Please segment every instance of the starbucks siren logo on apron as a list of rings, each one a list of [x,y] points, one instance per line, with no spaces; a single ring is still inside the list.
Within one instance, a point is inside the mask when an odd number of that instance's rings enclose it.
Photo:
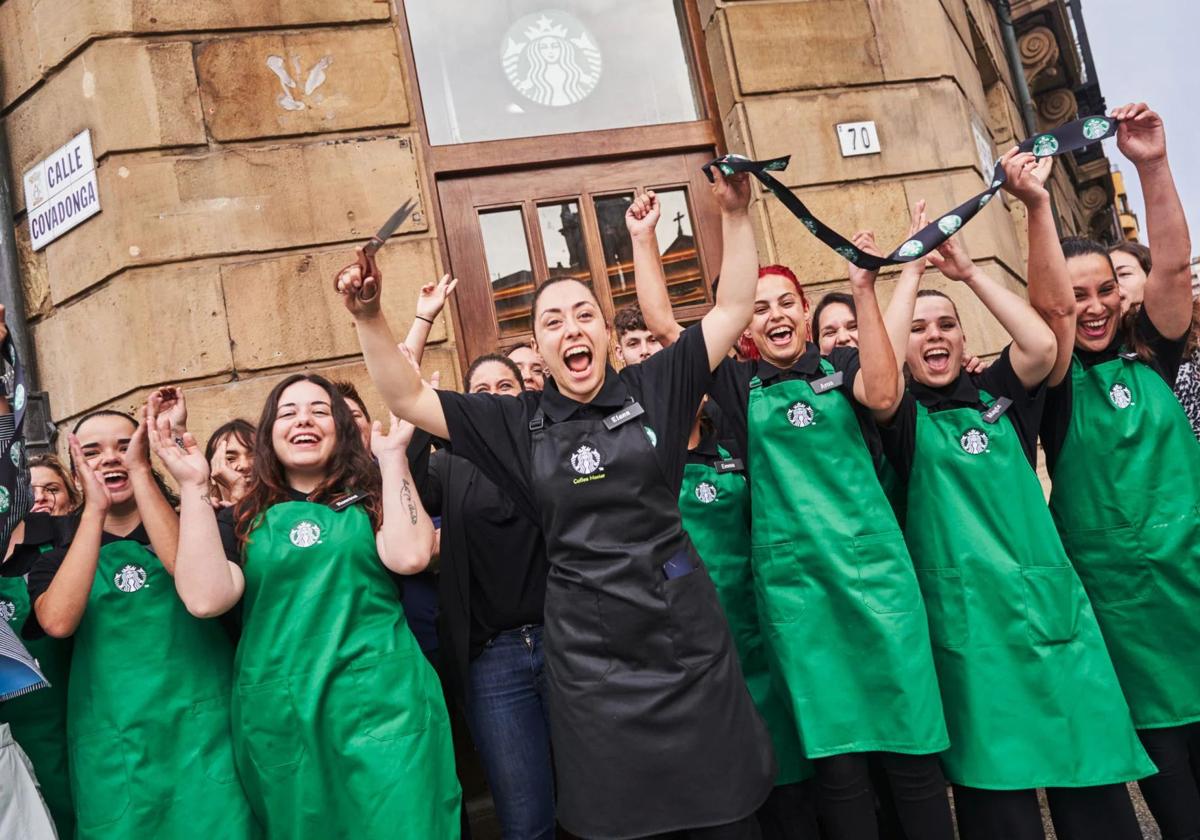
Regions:
[[[12,620],[16,613],[16,606],[13,601],[6,599],[0,599],[0,621],[8,622]]]
[[[292,544],[298,547],[303,548],[311,547],[320,541],[321,533],[321,529],[316,523],[307,520],[303,520],[293,527],[289,533],[289,537]]]
[[[581,475],[590,475],[600,469],[601,461],[600,453],[592,447],[587,445],[581,445],[571,456],[570,460],[572,468]]]
[[[1128,387],[1122,383],[1118,382],[1112,386],[1109,392],[1110,399],[1114,406],[1119,409],[1124,409],[1129,407],[1133,402],[1132,393]]]
[[[147,576],[144,568],[138,565],[126,564],[114,576],[114,583],[119,590],[126,593],[133,593],[145,587]]]
[[[814,412],[811,406],[799,400],[791,406],[787,412],[788,421],[794,426],[798,428],[803,428],[812,424],[814,420]]]
[[[602,69],[601,53],[590,34],[578,19],[562,11],[550,9],[524,16],[511,26],[505,36],[501,56],[504,72],[512,86],[527,99],[544,106],[561,107],[573,105],[588,97],[598,85]]]
[[[709,504],[716,500],[718,493],[717,488],[711,483],[707,481],[703,481],[695,488],[695,495],[698,500],[705,504]]]
[[[987,450],[989,442],[988,435],[980,429],[976,428],[971,428],[960,437],[960,444],[963,450],[968,453],[974,455],[981,454]]]
[[[1110,123],[1107,119],[1101,118],[1092,118],[1085,121],[1082,130],[1084,137],[1090,140],[1094,140],[1104,136],[1109,131]]]

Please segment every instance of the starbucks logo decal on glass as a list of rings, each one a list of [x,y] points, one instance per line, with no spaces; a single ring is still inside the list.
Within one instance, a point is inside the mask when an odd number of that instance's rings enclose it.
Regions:
[[[302,520],[293,527],[289,534],[289,538],[293,545],[300,548],[305,548],[310,547],[316,544],[320,541],[321,533],[320,527],[314,522],[307,520]]]
[[[602,54],[592,36],[577,18],[560,10],[547,9],[521,18],[510,27],[504,38],[501,52],[502,64],[507,78],[514,88],[526,98],[542,106],[553,107],[571,106],[587,98],[596,88],[602,73]]]

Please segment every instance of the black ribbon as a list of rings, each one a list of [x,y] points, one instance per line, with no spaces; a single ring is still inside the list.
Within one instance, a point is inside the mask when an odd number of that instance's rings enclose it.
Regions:
[[[987,189],[939,217],[895,249],[885,258],[865,253],[816,217],[795,194],[769,173],[786,169],[791,156],[756,161],[737,155],[727,155],[704,165],[703,170],[709,181],[713,180],[712,169],[715,165],[726,175],[745,172],[753,175],[799,219],[811,233],[854,265],[869,270],[905,263],[926,254],[943,243],[974,217],[1007,181],[1002,165],[998,161]],[[1116,134],[1117,120],[1102,116],[1094,116],[1077,120],[1023,141],[1019,146],[1021,152],[1032,152],[1038,157],[1052,157],[1077,151]]]
[[[27,406],[28,395],[24,369],[18,356],[13,338],[10,334],[0,348],[2,371],[0,375],[11,408],[14,427],[12,438],[0,444],[0,545],[7,546],[12,532],[32,507],[33,496],[23,433],[23,424]]]

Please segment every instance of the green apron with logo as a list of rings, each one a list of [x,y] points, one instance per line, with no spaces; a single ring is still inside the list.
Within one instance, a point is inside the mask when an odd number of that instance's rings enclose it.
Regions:
[[[941,758],[948,780],[976,788],[1011,790],[1045,787],[1079,787],[1130,781],[1156,772],[1140,743],[1101,633],[1083,588],[1060,543],[1037,476],[1028,463],[1015,427],[1006,415],[987,423],[979,408],[967,407],[930,412],[918,401],[914,461],[908,488],[909,512],[905,534],[925,600],[951,745]],[[990,407],[992,398],[980,391],[980,399]]]
[[[1162,377],[1142,362],[1121,357],[1085,370],[1077,357],[1071,364],[1073,403],[1069,430],[1054,470],[1050,506],[1067,552],[1087,590],[1138,728],[1163,728],[1200,720],[1200,591],[1200,449],[1181,406]]]
[[[460,796],[447,711],[438,679],[410,632],[395,584],[380,560],[370,519],[357,503],[337,513],[327,505],[292,500],[270,507],[250,534],[245,550],[244,626],[236,657],[233,725],[238,766],[253,807],[270,836],[291,840],[402,837],[449,840],[460,835]]]
[[[230,731],[232,644],[218,621],[192,618],[176,594],[174,582],[149,547],[132,540],[117,540],[101,545],[97,571],[83,618],[75,633],[71,663],[67,729],[71,779],[77,819],[77,840],[242,840],[261,836],[238,780],[234,765]]]
[[[868,750],[928,755],[948,746],[925,611],[913,568],[892,508],[882,489],[851,403],[836,386],[818,393],[803,379],[784,379],[764,388],[757,376],[750,383],[748,414],[752,517],[752,565],[769,651],[787,687],[802,743],[809,759]],[[827,377],[835,372],[827,360],[820,360]]]
[[[25,644],[38,663],[51,687],[0,704],[0,722],[9,722],[14,739],[20,744],[33,764],[37,780],[60,837],[69,840],[74,835],[75,823],[74,810],[71,799],[66,740],[67,691],[70,662],[70,641],[46,637],[36,640],[26,640]],[[31,609],[25,577],[0,577],[0,618],[4,618],[18,637]]]
[[[811,764],[805,759],[788,701],[786,688],[771,669],[760,625],[750,558],[750,492],[743,473],[711,464],[687,463],[685,468],[679,503],[683,524],[707,568],[726,616],[750,695],[763,718],[770,734],[778,767],[776,785],[790,784],[813,776]],[[731,460],[728,451],[718,447],[724,463]]]

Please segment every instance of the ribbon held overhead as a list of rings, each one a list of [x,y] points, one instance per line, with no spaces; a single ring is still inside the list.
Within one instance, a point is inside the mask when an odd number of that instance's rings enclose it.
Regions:
[[[808,209],[798,196],[769,173],[786,169],[791,156],[756,161],[737,155],[727,155],[704,165],[703,170],[709,181],[713,181],[712,168],[717,167],[725,174],[748,173],[754,176],[798,218],[812,234],[854,265],[869,270],[905,263],[917,258],[938,247],[976,215],[1005,183],[1006,176],[1000,163],[996,164],[988,188],[937,218],[885,257],[880,257],[865,253],[819,219]],[[1021,152],[1031,152],[1039,158],[1057,156],[1073,152],[1112,136],[1116,133],[1117,121],[1103,116],[1093,116],[1074,121],[1024,140],[1019,146]]]

